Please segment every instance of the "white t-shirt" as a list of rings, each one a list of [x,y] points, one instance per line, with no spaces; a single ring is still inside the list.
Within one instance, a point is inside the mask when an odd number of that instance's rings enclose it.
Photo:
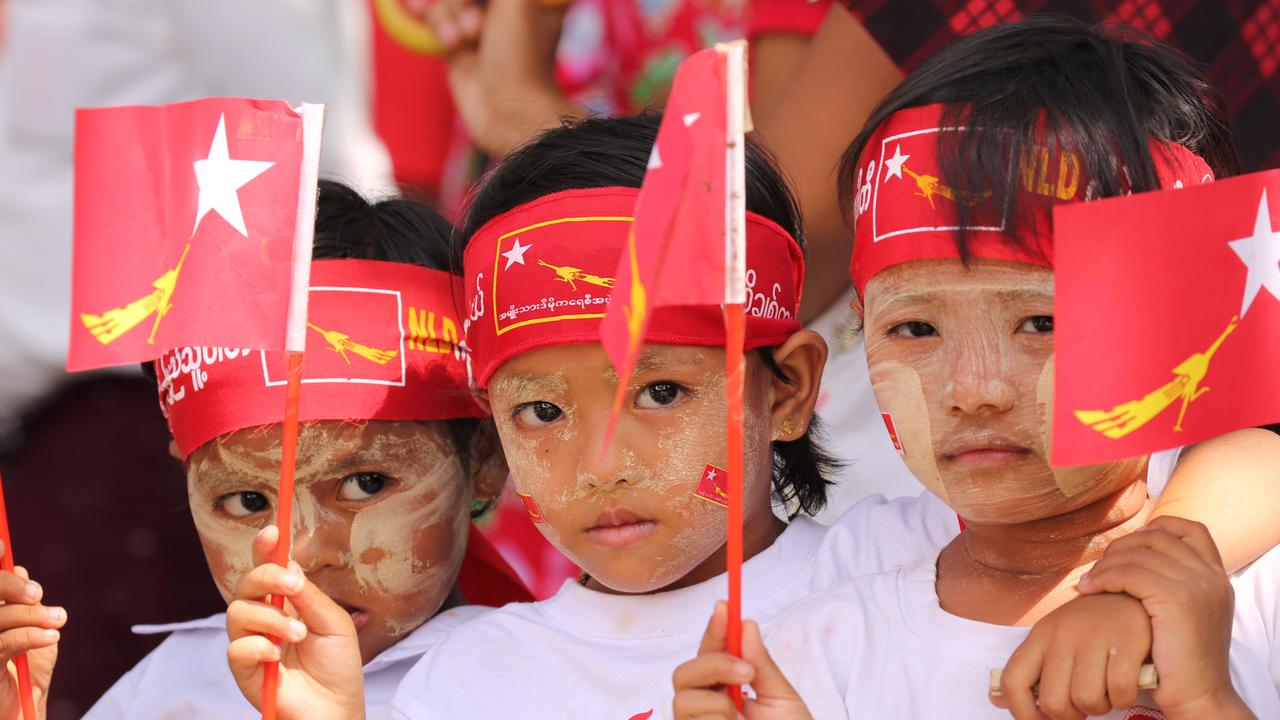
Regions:
[[[134,631],[139,634],[169,633],[169,637],[119,680],[84,716],[86,720],[253,720],[261,716],[243,697],[230,672],[226,657],[228,643],[225,613],[202,619],[175,624],[135,626]],[[434,643],[458,625],[489,612],[489,607],[461,606],[443,612],[374,658],[364,666],[366,712],[369,719],[388,718],[388,707],[396,687],[410,668]]]
[[[982,623],[947,613],[941,607],[935,590],[936,556],[914,566],[858,579],[796,605],[767,634],[766,642],[780,667],[805,699],[813,716],[822,720],[837,718],[987,720],[1008,719],[1008,712],[995,708],[987,699],[990,669],[1003,667],[1031,629]],[[1280,635],[1280,552],[1277,548],[1231,578],[1237,597],[1229,668],[1237,690],[1260,719],[1280,718]],[[1141,692],[1136,707],[1104,716],[1112,720],[1161,719],[1148,692]]]
[[[854,317],[848,303],[852,295],[851,289],[807,326],[822,335],[828,344],[829,352],[821,383],[817,411],[825,431],[819,438],[822,446],[844,464],[830,479],[835,483],[828,489],[828,505],[814,518],[825,524],[831,524],[847,510],[863,498],[878,494],[888,498],[919,495],[924,489],[908,468],[892,444],[871,387],[863,337],[853,334]]]
[[[726,596],[725,574],[689,588],[646,595],[615,595],[591,591],[569,580],[554,597],[540,602],[508,605],[450,632],[407,674],[392,702],[391,715],[397,719],[518,717],[527,720],[619,718],[623,720],[654,720],[671,716],[673,669],[693,656],[715,601]],[[936,554],[959,533],[955,513],[928,491],[919,496],[889,500],[876,496],[858,503],[829,528],[805,517],[795,519],[770,547],[743,564],[743,615],[759,622],[766,632],[787,608],[819,592],[863,576],[911,565]],[[1148,475],[1151,485],[1162,488],[1173,463],[1153,463]]]

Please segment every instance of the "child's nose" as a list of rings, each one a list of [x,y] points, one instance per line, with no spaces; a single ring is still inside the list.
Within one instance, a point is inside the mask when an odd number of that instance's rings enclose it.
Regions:
[[[295,526],[292,556],[299,564],[304,572],[309,574],[325,567],[341,567],[349,562],[349,535],[339,523],[322,521],[313,523],[300,523]]]
[[[942,394],[942,401],[951,415],[976,415],[983,416],[1010,411],[1015,403],[1016,394],[1004,361],[1007,354],[998,342],[959,342],[950,353],[952,360],[948,369],[948,378]]]

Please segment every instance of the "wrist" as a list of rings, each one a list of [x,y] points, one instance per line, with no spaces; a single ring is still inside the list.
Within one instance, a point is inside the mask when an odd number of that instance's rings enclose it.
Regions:
[[[1204,718],[1215,718],[1219,720],[1256,720],[1256,717],[1232,687],[1228,687],[1226,690],[1208,695],[1176,708],[1162,709],[1166,720],[1198,720]]]

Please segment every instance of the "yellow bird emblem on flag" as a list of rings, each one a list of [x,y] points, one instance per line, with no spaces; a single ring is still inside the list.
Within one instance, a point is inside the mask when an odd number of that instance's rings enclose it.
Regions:
[[[1180,432],[1189,405],[1209,391],[1209,387],[1199,387],[1209,370],[1212,359],[1227,338],[1235,329],[1240,318],[1234,315],[1225,330],[1204,352],[1194,354],[1173,368],[1174,379],[1137,400],[1126,402],[1107,411],[1091,410],[1078,410],[1073,413],[1082,423],[1109,438],[1119,439],[1142,427],[1180,398],[1182,402],[1173,431]]]
[[[80,313],[80,320],[99,342],[106,345],[116,340],[144,321],[154,313],[156,317],[147,342],[153,344],[161,320],[173,307],[170,301],[176,288],[180,273],[190,248],[189,241],[178,263],[173,269],[167,271],[152,283],[154,290],[145,296],[126,305],[108,310],[100,314]]]

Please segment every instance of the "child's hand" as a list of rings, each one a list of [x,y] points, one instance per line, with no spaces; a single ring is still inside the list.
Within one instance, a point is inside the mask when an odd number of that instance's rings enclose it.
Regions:
[[[1008,662],[1001,676],[1001,695],[988,697],[995,706],[1008,709],[1016,720],[1038,720],[1045,716],[1060,720],[1079,720],[1088,716],[1106,715],[1112,708],[1128,708],[1137,701],[1139,669],[1151,650],[1151,621],[1141,601],[1122,593],[1105,593],[1074,599],[1046,616],[1036,624]],[[1039,683],[1038,705],[1033,687]]]
[[[236,598],[227,609],[227,623],[230,640],[227,659],[239,689],[254,706],[260,709],[264,662],[279,660],[278,717],[282,720],[347,720],[364,717],[363,670],[357,635],[349,614],[308,581],[295,562],[285,569],[268,561],[279,535],[276,527],[266,527],[254,538],[253,551],[256,567],[241,579],[236,588]],[[285,594],[296,618],[264,601],[268,594]],[[269,634],[285,641],[280,647],[264,636]]]
[[[1235,716],[1243,705],[1236,693],[1229,674],[1228,663],[1234,596],[1217,549],[1204,525],[1175,517],[1162,517],[1152,521],[1146,528],[1112,542],[1101,560],[1079,581],[1080,592],[1088,594],[1123,592],[1141,600],[1151,619],[1153,638],[1151,656],[1159,674],[1159,687],[1152,695],[1168,720],[1215,717]]]
[[[696,657],[678,667],[673,676],[675,692],[673,707],[676,720],[724,718],[730,720],[742,717],[724,690],[725,685],[750,684],[757,696],[743,700],[746,720],[812,720],[811,716],[802,700],[774,662],[765,647],[757,623],[750,621],[744,622],[742,644],[743,659],[724,653],[727,625],[727,606],[722,602],[718,602],[705,632]]]
[[[36,706],[40,717],[44,717],[50,683],[58,651],[59,629],[66,623],[67,615],[63,608],[41,605],[43,590],[38,583],[30,581],[28,573],[21,567],[16,567],[14,573],[0,572],[0,660],[8,670],[0,681],[0,718],[7,720],[19,720],[21,716],[20,697],[14,658],[23,652],[27,654]],[[1,543],[0,554],[9,551]]]

